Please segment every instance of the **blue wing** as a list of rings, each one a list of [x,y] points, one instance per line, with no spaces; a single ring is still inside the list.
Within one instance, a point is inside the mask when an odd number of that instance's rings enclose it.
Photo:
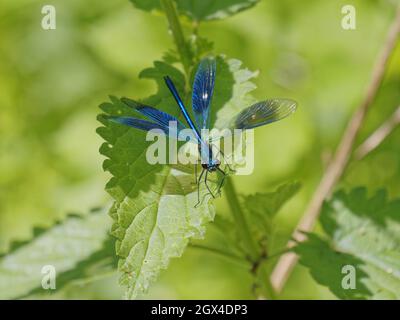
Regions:
[[[161,130],[168,136],[172,138],[177,138],[182,129],[187,129],[178,119],[173,116],[152,107],[148,106],[127,98],[122,98],[121,101],[128,106],[132,108],[148,118],[153,121],[144,120],[131,117],[110,116],[108,119],[113,122],[125,125],[146,131],[157,129]]]
[[[131,117],[124,117],[112,116],[108,118],[108,119],[113,122],[125,125],[146,131],[149,131],[154,129],[158,129],[162,130],[165,134],[175,138],[177,136],[177,132],[172,130],[170,131],[168,126],[161,125],[156,123],[145,120],[135,118]]]
[[[209,116],[210,104],[212,99],[215,81],[216,69],[216,62],[214,58],[204,58],[200,63],[196,73],[193,85],[192,106],[196,121],[198,130],[205,128],[209,128]]]
[[[295,111],[297,107],[297,103],[295,101],[288,99],[272,99],[259,102],[245,109],[232,119],[230,123],[230,129],[249,129],[265,125],[282,119],[288,116]]]
[[[124,97],[120,99],[123,103],[139,112],[143,115],[152,120],[161,126],[169,128],[169,122],[175,121],[177,126],[178,131],[182,130],[186,128],[177,118],[169,114],[154,108]]]

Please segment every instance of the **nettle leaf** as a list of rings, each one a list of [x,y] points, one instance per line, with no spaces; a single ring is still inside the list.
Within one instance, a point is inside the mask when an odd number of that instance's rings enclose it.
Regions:
[[[193,208],[197,202],[197,186],[193,183],[194,176],[171,166],[149,163],[146,159],[146,150],[151,142],[146,142],[146,132],[107,121],[107,115],[139,116],[135,112],[123,104],[116,97],[111,97],[111,101],[100,106],[104,113],[97,118],[104,125],[97,130],[105,141],[99,151],[107,157],[102,167],[113,175],[105,188],[116,201],[109,214],[113,219],[112,234],[117,238],[116,251],[119,258],[120,283],[128,288],[126,298],[131,299],[146,292],[161,270],[167,267],[171,258],[181,256],[190,238],[200,238],[204,236],[206,223],[214,219],[215,210],[203,183],[201,185],[200,198],[204,199],[199,207]],[[157,61],[154,66],[141,72],[140,77],[155,80],[159,88],[156,94],[148,98],[144,102],[173,115],[179,117],[179,109],[164,83],[163,77],[169,74],[185,101],[190,101],[190,92],[184,92],[185,77],[179,70],[165,62]],[[240,89],[240,83],[235,83],[236,79],[241,79],[237,74],[241,72],[237,61],[219,59],[217,81],[233,79],[215,90],[213,102],[214,113],[219,107],[228,108],[237,97],[226,87],[232,85],[235,91],[248,92]]]
[[[240,238],[236,230],[235,224],[230,217],[226,217],[218,213],[215,218],[214,222],[207,227],[207,235],[206,239],[201,240],[197,240],[191,241],[192,246],[197,247],[205,247],[210,249],[218,253],[222,253],[226,256],[234,257],[236,261],[240,261],[242,265],[248,264],[249,270],[251,267],[250,263],[247,259],[247,254],[240,242]]]
[[[162,60],[166,62],[165,63],[169,64],[173,64],[179,62],[179,55],[177,51],[173,49],[170,49],[164,53]]]
[[[203,37],[198,35],[192,35],[189,39],[189,46],[191,50],[191,54],[193,58],[201,57],[209,55],[213,51],[214,45],[214,43],[206,38]],[[193,76],[194,78],[194,73]]]
[[[266,240],[273,234],[273,219],[283,205],[295,195],[300,188],[300,184],[296,182],[294,183],[289,183],[279,186],[275,191],[267,193],[255,193],[257,194],[243,196],[243,207],[248,217],[250,223],[250,227],[256,235],[259,240]]]
[[[300,244],[294,249],[300,256],[300,262],[309,268],[314,279],[321,284],[329,287],[332,292],[340,298],[358,299],[362,298],[373,299],[400,299],[400,199],[388,201],[386,191],[378,191],[373,197],[368,198],[366,188],[357,188],[348,193],[340,191],[335,194],[330,201],[325,203],[321,214],[320,221],[325,232],[326,240],[311,234],[306,242]],[[355,272],[355,288],[351,289],[351,275],[349,270],[353,268]],[[345,266],[350,269],[342,271]]]
[[[258,0],[175,0],[176,5],[179,12],[196,21],[220,19],[226,18],[246,9],[250,8],[260,1]],[[162,8],[159,0],[130,0],[135,7],[146,11],[161,10]]]
[[[104,162],[104,168],[114,175],[105,189],[116,199],[110,214],[114,221],[111,233],[118,239],[116,245],[116,252],[119,257],[119,269],[122,274],[119,282],[128,287],[127,298],[132,299],[138,295],[146,292],[150,284],[158,275],[161,269],[166,268],[170,258],[181,256],[188,242],[190,237],[202,237],[205,231],[204,224],[214,218],[214,209],[211,203],[206,198],[198,208],[194,208],[197,201],[197,196],[192,176],[173,169],[169,166],[151,165],[146,161],[146,148],[147,144],[143,133],[130,128],[118,128],[113,124],[105,123],[106,127],[102,127],[99,131],[104,138],[111,136],[107,141],[107,145],[103,145],[101,152],[110,158]],[[115,99],[112,104],[101,105],[103,110],[115,115],[122,106]],[[119,133],[121,129],[126,132]]]
[[[256,4],[259,0],[193,0],[189,1],[185,0],[177,0],[178,10],[192,19],[197,21],[206,20],[222,19],[231,16],[244,10],[250,8]]]
[[[241,195],[241,208],[246,216],[249,227],[263,250],[267,250],[270,255],[269,247],[271,238],[274,236],[274,218],[281,208],[284,205],[297,193],[300,188],[300,184],[296,182],[281,185],[275,191],[267,193],[257,193],[250,195]],[[240,241],[240,237],[230,216],[225,217],[220,215],[215,218],[215,222],[210,227],[211,231],[214,235],[212,239],[207,239],[207,246],[223,251],[229,254],[241,257],[246,260],[246,256],[245,249]]]
[[[161,7],[160,0],[130,0],[130,1],[136,8],[147,11],[157,10],[161,10]]]
[[[109,122],[102,115],[98,118],[105,126],[98,128],[98,132],[106,141],[99,151],[108,158],[104,162],[103,167],[113,175],[106,187],[107,191],[114,197],[115,203],[110,213],[114,221],[112,229],[112,234],[117,237],[116,250],[119,259],[119,269],[121,273],[120,283],[128,287],[126,298],[131,299],[146,292],[150,284],[158,275],[161,269],[166,268],[171,258],[181,256],[188,242],[191,237],[203,237],[205,230],[204,224],[214,219],[214,207],[202,186],[201,195],[204,200],[197,208],[193,208],[197,202],[197,186],[193,183],[194,177],[165,165],[157,164],[152,165],[146,159],[146,150],[150,143],[146,141],[146,132]],[[184,77],[177,69],[163,62],[156,62],[153,68],[146,69],[139,75],[143,78],[155,79],[159,88],[158,93],[145,100],[148,104],[177,116],[179,109],[164,83],[163,76],[168,75],[173,79],[179,91],[183,93]],[[105,103],[100,106],[106,115],[139,115],[112,96],[111,103]]]
[[[229,127],[229,123],[232,117],[255,102],[255,99],[249,94],[257,87],[251,80],[258,76],[258,71],[254,72],[242,67],[242,61],[235,59],[227,59],[221,55],[217,60],[217,76],[216,76],[214,96],[212,101],[211,118],[215,128],[222,129]]]
[[[30,240],[13,244],[8,252],[0,257],[0,299],[12,299],[24,297],[34,293],[51,293],[53,290],[43,290],[42,285],[42,280],[45,275],[41,273],[43,267],[49,265],[54,267],[56,272],[56,290],[60,290],[64,286],[72,281],[83,279],[107,270],[113,269],[116,264],[113,258],[113,240],[108,234],[110,220],[105,210],[97,210],[85,215],[69,215],[62,221],[49,228],[35,228],[33,236]]]

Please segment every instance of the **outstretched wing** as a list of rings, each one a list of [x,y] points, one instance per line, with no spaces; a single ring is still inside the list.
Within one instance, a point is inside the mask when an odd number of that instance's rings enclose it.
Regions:
[[[177,133],[170,130],[168,126],[161,125],[157,123],[131,117],[109,117],[108,119],[113,122],[123,124],[127,126],[146,131],[149,131],[155,129],[159,129],[163,131],[167,135],[171,137],[176,137]]]
[[[282,119],[288,116],[296,110],[297,104],[295,101],[288,99],[272,99],[259,102],[245,109],[232,119],[230,123],[230,129],[249,129],[265,125]]]
[[[216,62],[214,58],[207,57],[203,59],[200,63],[196,73],[193,85],[192,102],[192,106],[196,121],[198,130],[209,127],[209,116],[210,104],[212,99],[215,81],[216,69]]]
[[[169,114],[162,111],[149,106],[143,104],[128,98],[123,97],[125,98],[121,98],[121,101],[128,106],[132,108],[148,118],[152,120],[161,126],[169,128],[169,122],[176,122],[176,124],[178,131],[182,130],[186,128],[177,118]]]
[[[108,119],[113,122],[125,125],[146,131],[157,129],[161,130],[168,136],[172,138],[177,138],[182,129],[187,129],[178,119],[173,116],[152,107],[148,106],[127,98],[122,98],[121,101],[128,106],[132,108],[148,118],[153,121],[144,120],[131,117],[110,116]]]

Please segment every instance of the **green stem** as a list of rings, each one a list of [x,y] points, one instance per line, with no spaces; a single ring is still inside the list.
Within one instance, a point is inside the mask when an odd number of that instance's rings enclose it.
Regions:
[[[169,27],[172,33],[178,53],[179,53],[183,67],[185,71],[187,78],[190,74],[190,70],[192,63],[191,54],[180,23],[178,16],[177,10],[175,4],[172,0],[161,0],[161,4],[164,10],[168,20]]]
[[[192,248],[199,249],[207,251],[226,259],[227,260],[247,269],[249,268],[249,266],[248,261],[241,257],[228,253],[217,248],[209,247],[204,245],[196,244],[190,244],[191,249]]]
[[[263,261],[257,242],[251,233],[248,223],[238,200],[238,196],[231,178],[227,178],[224,189],[228,202],[230,208],[236,224],[238,232],[253,263],[256,265],[262,263],[257,269],[259,270],[254,270],[254,276],[259,279],[261,285],[261,289],[266,298],[271,299],[275,299],[276,296],[269,279],[269,274],[268,269]]]
[[[252,236],[245,216],[241,208],[235,188],[230,178],[228,178],[224,188],[232,214],[236,223],[239,234],[243,242],[250,259],[254,263],[258,263],[261,258],[259,248],[257,242]],[[191,53],[187,42],[184,36],[175,4],[172,0],[160,0],[167,17],[169,26],[173,36],[175,44],[183,66],[186,76],[186,89],[188,89],[188,85],[191,77],[191,72],[193,63]],[[262,281],[263,290],[269,299],[275,296],[271,287],[268,279],[267,270],[261,266],[261,277],[267,279],[266,281]],[[197,246],[199,248],[211,251],[215,253],[226,257],[235,260],[234,257],[225,254],[213,248]],[[198,25],[197,21],[193,26],[193,33],[197,35]],[[186,90],[186,92],[190,92],[190,90]]]
[[[251,258],[252,262],[258,261],[260,257],[259,249],[256,240],[252,236],[245,216],[241,208],[235,188],[230,176],[226,181],[224,188],[225,194],[234,219],[235,220],[238,232],[242,240],[247,252]]]
[[[258,276],[260,280],[262,290],[268,299],[275,300],[276,298],[276,294],[274,289],[272,286],[270,279],[270,272],[265,263],[262,263],[260,267],[259,273]]]

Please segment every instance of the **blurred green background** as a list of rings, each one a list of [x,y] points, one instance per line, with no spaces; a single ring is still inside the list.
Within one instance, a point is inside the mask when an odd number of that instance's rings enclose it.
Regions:
[[[151,81],[138,79],[138,73],[163,55],[173,45],[164,15],[150,14],[136,9],[126,0],[71,0],[67,1],[3,0],[0,5],[0,250],[5,251],[12,240],[28,238],[34,225],[48,226],[68,212],[86,212],[90,207],[106,205],[110,200],[103,187],[109,178],[101,169],[102,158],[97,151],[102,141],[96,133],[98,106],[110,94],[141,98],[153,93],[156,87]],[[236,177],[236,185],[240,192],[270,191],[283,182],[297,180],[302,183],[302,191],[281,210],[277,223],[279,234],[276,246],[284,246],[306,205],[323,171],[326,160],[334,149],[352,112],[360,101],[368,82],[372,67],[394,15],[396,1],[381,0],[327,1],[262,0],[257,6],[225,20],[202,23],[199,33],[215,42],[215,52],[242,60],[245,66],[261,72],[256,81],[258,88],[253,94],[258,98],[289,97],[299,101],[299,111],[288,120],[256,130],[255,175]],[[147,298],[210,298],[252,298],[250,290],[251,280],[246,270],[190,247],[181,259],[174,259],[159,281],[152,287]],[[371,192],[379,188],[387,188],[392,197],[400,195],[400,130],[395,130],[381,146],[361,161],[352,163],[339,187],[349,188],[365,184]],[[398,46],[378,96],[372,107],[359,138],[360,143],[400,104],[400,50]],[[297,266],[280,298],[299,299],[328,299],[334,297],[329,291],[314,282],[304,267]],[[95,298],[118,299],[122,296],[115,276],[89,285],[69,288],[53,296],[59,298]],[[341,7],[347,4],[355,5],[357,12],[357,30],[348,31],[341,29]],[[55,5],[57,12],[57,29],[44,31],[41,27],[41,7],[47,4]],[[228,211],[223,197],[216,202],[218,212]]]

